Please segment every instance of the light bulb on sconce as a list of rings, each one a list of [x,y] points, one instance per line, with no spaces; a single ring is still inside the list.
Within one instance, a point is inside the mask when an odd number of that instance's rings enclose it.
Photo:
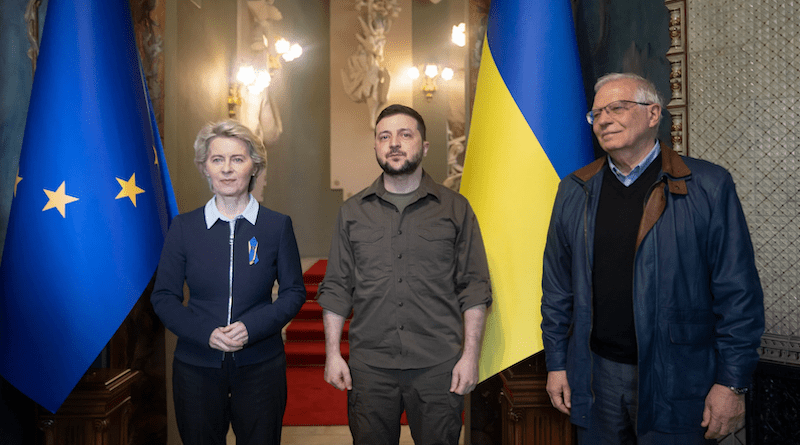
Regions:
[[[460,47],[464,47],[466,44],[466,27],[465,23],[461,23],[458,25],[454,25],[452,29],[451,37],[451,41],[455,44]]]
[[[289,52],[289,51],[291,47],[291,43],[285,39],[282,38],[275,42],[275,49],[277,53],[282,55]]]
[[[302,55],[302,48],[299,44],[295,43],[293,44],[286,40],[282,38],[275,43],[275,49],[278,55],[280,55],[285,61],[289,62],[298,58]]]
[[[440,77],[446,81],[452,80],[454,76],[454,70],[448,67],[445,67],[442,71]]]
[[[286,61],[289,62],[298,58],[302,55],[302,47],[297,44],[292,44],[288,52],[282,54],[282,58]]]
[[[434,78],[439,74],[438,72],[438,68],[436,65],[428,64],[430,65],[426,65],[424,73],[425,73],[426,77],[430,78]]]
[[[257,73],[255,81],[248,85],[248,90],[251,94],[256,95],[260,94],[263,91],[270,85],[271,81],[271,75],[266,71],[261,71]]]
[[[241,86],[247,87],[247,90],[250,94],[257,95],[269,86],[271,82],[271,76],[268,71],[259,70],[255,70],[255,68],[249,65],[244,65],[239,68],[236,78],[238,82]]]
[[[245,85],[249,85],[255,82],[256,77],[256,73],[254,67],[247,65],[245,65],[240,67],[237,73],[236,79],[240,84]]]

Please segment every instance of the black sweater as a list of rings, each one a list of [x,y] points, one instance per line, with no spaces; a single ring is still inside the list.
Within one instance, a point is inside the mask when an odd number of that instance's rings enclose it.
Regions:
[[[661,164],[660,154],[633,184],[626,188],[606,165],[597,211],[594,242],[593,283],[593,326],[591,342],[592,351],[607,359],[622,363],[637,364],[637,348],[633,309],[633,275],[636,240],[639,226],[648,192],[657,179]]]

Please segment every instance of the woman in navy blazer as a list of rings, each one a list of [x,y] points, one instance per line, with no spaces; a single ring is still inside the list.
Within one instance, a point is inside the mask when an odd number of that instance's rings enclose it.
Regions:
[[[151,301],[156,312],[166,327],[178,336],[173,365],[173,392],[176,418],[182,441],[187,444],[224,444],[230,423],[239,443],[280,444],[282,420],[286,404],[286,364],[281,330],[297,313],[306,299],[299,254],[290,218],[261,206],[250,193],[258,176],[266,168],[266,150],[260,139],[240,123],[230,120],[204,126],[194,143],[196,167],[207,177],[213,196],[204,207],[175,217],[164,244]],[[273,301],[272,289],[276,279],[279,285],[277,299]],[[184,305],[184,282],[189,288],[188,305]]]

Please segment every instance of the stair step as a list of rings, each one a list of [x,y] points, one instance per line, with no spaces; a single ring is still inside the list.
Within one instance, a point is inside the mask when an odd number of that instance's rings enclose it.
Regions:
[[[317,295],[319,286],[318,285],[310,284],[306,284],[305,287],[306,290],[307,300],[315,300],[316,296]]]
[[[304,280],[304,284],[309,285],[309,284],[314,285],[316,285],[322,282],[324,277],[324,274],[318,275],[314,274],[308,275],[309,274],[304,274],[303,278]]]
[[[324,277],[327,264],[327,260],[321,260],[306,271],[303,276],[307,299],[294,319],[286,329],[286,339],[285,348],[288,366],[324,366],[325,360],[325,353],[324,330],[322,320],[323,309],[316,300],[320,284]],[[349,326],[349,319],[345,325],[341,347],[343,356],[347,359],[349,355],[349,346],[347,342]]]
[[[286,337],[287,341],[324,341],[324,329],[323,324],[318,320],[304,320],[294,319],[286,329]],[[346,320],[342,336],[342,340],[347,340],[349,328],[350,320]]]
[[[303,274],[304,284],[318,284],[323,280],[325,273],[327,265],[327,260],[323,260],[315,264],[308,270]]]
[[[324,342],[286,342],[285,347],[288,366],[316,366],[325,364],[325,351]],[[346,361],[349,357],[349,344],[344,341],[341,345],[342,355]]]
[[[321,322],[322,318],[322,308],[316,301],[308,300],[302,305],[300,310],[296,316],[295,315],[295,320],[316,320]]]

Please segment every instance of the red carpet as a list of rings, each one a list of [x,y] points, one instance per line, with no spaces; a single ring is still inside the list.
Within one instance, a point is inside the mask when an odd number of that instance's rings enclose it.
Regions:
[[[307,299],[299,312],[286,329],[286,341],[285,346],[288,366],[323,366],[325,362],[324,334],[322,319],[322,309],[316,301],[318,286],[324,277],[327,264],[327,260],[319,260],[306,271],[303,276],[306,289]],[[347,321],[343,332],[342,353],[346,360],[349,356],[349,350],[347,341],[347,334],[349,327],[349,321]]]
[[[318,287],[324,277],[328,260],[320,260],[309,268],[303,276],[306,289],[307,299],[300,311],[286,329],[286,341],[288,400],[283,422],[284,426],[341,425],[347,425],[347,393],[336,389],[324,381],[325,346],[322,319],[322,309],[315,300]],[[345,325],[341,347],[343,358],[349,359],[349,347],[347,340],[349,325],[349,319]],[[404,413],[401,420],[402,424],[408,424]]]
[[[335,425],[348,425],[347,412],[347,392],[338,390],[324,381],[324,367],[288,367],[287,372],[288,399],[283,421],[283,426],[312,426]],[[402,413],[401,424],[408,425],[406,414]]]
[[[340,391],[325,382],[323,378],[324,367],[289,367],[287,371],[288,393],[288,400],[283,422],[284,426],[335,425],[347,425],[347,391]]]
[[[325,358],[324,335],[322,320],[322,309],[315,300],[319,283],[324,277],[328,260],[320,260],[309,268],[303,275],[306,288],[307,300],[299,312],[286,329],[286,340],[288,399],[283,425],[292,426],[325,425],[347,425],[347,392],[337,390],[323,380]],[[348,356],[346,324],[342,345],[343,355]]]

